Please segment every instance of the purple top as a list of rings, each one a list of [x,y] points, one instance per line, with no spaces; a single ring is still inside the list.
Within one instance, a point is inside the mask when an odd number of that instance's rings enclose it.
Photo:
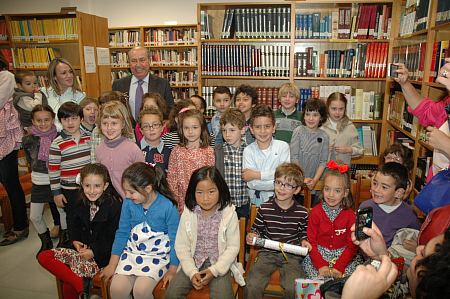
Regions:
[[[194,257],[196,267],[200,269],[203,264],[208,257],[211,265],[215,264],[217,261],[219,256],[218,241],[218,232],[220,223],[222,219],[222,211],[216,210],[214,214],[208,217],[202,216],[201,208],[197,205],[194,209],[194,213],[197,214],[198,222],[197,242]]]

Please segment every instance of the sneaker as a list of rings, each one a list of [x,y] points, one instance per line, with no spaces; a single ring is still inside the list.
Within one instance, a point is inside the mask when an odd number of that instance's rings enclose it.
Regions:
[[[21,231],[12,231],[5,239],[0,242],[0,246],[5,246],[10,245],[25,239],[28,237],[29,233],[29,229],[28,227]]]

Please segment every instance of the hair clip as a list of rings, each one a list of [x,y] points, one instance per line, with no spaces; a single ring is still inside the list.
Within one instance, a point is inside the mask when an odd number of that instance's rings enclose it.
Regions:
[[[184,113],[185,112],[191,109],[189,107],[185,107],[181,109],[178,114]]]
[[[349,168],[348,165],[345,164],[339,165],[333,160],[330,160],[326,165],[328,169],[337,170],[342,174],[347,172]]]

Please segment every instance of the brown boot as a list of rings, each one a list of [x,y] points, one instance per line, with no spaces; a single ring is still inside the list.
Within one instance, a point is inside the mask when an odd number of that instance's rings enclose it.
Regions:
[[[70,242],[68,230],[66,229],[61,229],[60,232],[59,237],[59,241],[56,247],[57,248],[70,248],[72,247]]]

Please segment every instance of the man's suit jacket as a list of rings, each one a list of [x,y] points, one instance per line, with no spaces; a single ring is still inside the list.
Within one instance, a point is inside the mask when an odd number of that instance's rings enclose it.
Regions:
[[[148,92],[156,92],[160,94],[166,101],[168,108],[169,112],[174,103],[173,96],[171,90],[170,84],[167,80],[150,74],[149,79]],[[129,92],[132,76],[132,75],[113,81],[112,90],[114,91],[119,91],[128,94]]]

